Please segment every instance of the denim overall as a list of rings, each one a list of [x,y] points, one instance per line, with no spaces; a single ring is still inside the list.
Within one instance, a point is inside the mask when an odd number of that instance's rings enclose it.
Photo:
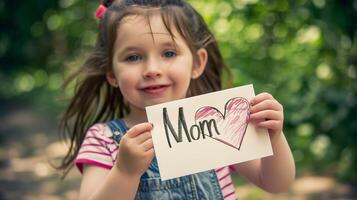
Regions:
[[[215,170],[212,170],[191,175],[181,177],[164,181],[161,181],[157,161],[155,157],[149,167],[147,171],[142,175],[138,189],[136,195],[135,200],[209,200],[207,199],[215,200],[219,200],[223,199],[222,193],[220,187],[216,174]],[[119,144],[121,137],[127,132],[128,128],[123,120],[119,119],[108,122],[108,124],[113,134],[113,139]]]

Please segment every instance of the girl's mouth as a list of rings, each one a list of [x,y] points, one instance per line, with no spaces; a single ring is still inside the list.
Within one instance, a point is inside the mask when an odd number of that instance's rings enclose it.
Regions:
[[[157,86],[152,86],[146,87],[142,89],[145,93],[152,94],[159,94],[165,91],[169,86],[170,85],[155,85]]]

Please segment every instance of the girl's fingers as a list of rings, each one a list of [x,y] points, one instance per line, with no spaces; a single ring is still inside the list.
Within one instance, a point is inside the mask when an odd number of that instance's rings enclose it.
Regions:
[[[151,159],[153,159],[155,155],[155,151],[154,148],[152,148],[148,150],[145,152],[145,154],[150,155]]]
[[[151,132],[145,132],[141,134],[140,134],[135,137],[135,140],[140,144],[152,137],[151,134]]]
[[[265,100],[258,103],[253,106],[251,106],[250,111],[250,113],[253,113],[258,112],[264,110],[272,110],[279,111],[283,110],[282,105],[278,102],[276,100],[268,99],[269,100]]]
[[[145,132],[147,132],[151,130],[153,126],[152,125],[151,123],[147,122],[146,123],[142,123],[134,126],[129,130],[127,134],[129,136],[127,137],[133,138]]]
[[[265,110],[258,112],[251,114],[250,113],[249,120],[250,121],[263,120],[267,119],[268,120],[282,120],[283,117],[281,112],[280,111],[268,110]]]
[[[268,99],[272,100],[274,99],[272,95],[266,92],[262,92],[264,93],[261,93],[257,95],[253,98],[252,98],[250,102],[252,106],[253,105],[254,105]]]
[[[265,128],[273,130],[278,130],[282,129],[282,122],[278,120],[267,120],[269,121],[265,121],[257,123],[257,127],[261,128]]]
[[[141,146],[145,152],[150,151],[148,150],[153,149],[153,142],[152,138],[150,138],[148,139],[141,144]]]

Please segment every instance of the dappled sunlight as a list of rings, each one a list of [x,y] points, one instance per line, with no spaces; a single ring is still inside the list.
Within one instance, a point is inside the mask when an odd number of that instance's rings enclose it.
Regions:
[[[320,29],[316,26],[310,26],[310,27],[303,29],[298,32],[297,41],[300,43],[313,43],[320,39],[321,34]]]
[[[34,173],[39,177],[45,177],[51,174],[50,173],[49,165],[43,162],[38,162],[37,164],[36,162],[34,169]]]
[[[19,107],[9,108],[6,114],[1,113],[0,118],[3,122],[7,122],[5,127],[2,123],[0,127],[1,133],[1,139],[5,141],[5,145],[0,146],[0,200],[3,196],[6,199],[42,199],[46,200],[51,199],[77,199],[77,191],[79,187],[80,175],[76,168],[72,169],[66,179],[61,180],[59,172],[51,166],[58,163],[60,158],[64,156],[67,148],[66,144],[59,140],[58,130],[54,122],[56,121],[55,116],[45,116],[35,112],[31,109]]]
[[[10,167],[15,173],[24,172],[35,172],[35,168],[36,164],[41,162],[43,159],[43,157],[41,156],[34,156],[36,157],[22,158],[14,158],[10,159]]]
[[[314,177],[310,176],[312,177],[304,177],[297,179],[292,187],[292,191],[295,193],[301,194],[305,195],[315,193],[320,193],[333,190],[336,186],[336,181],[329,177]]]
[[[244,184],[236,187],[236,189],[239,199],[260,200],[298,200],[321,199],[354,199],[354,195],[357,193],[356,188],[354,188],[349,185],[340,184],[330,177],[314,176],[304,176],[302,177],[298,177],[294,183],[293,183],[288,192],[279,194],[271,194],[264,191],[251,184]]]
[[[54,142],[48,145],[48,146],[45,150],[47,156],[52,159],[65,156],[66,152],[66,151],[68,147],[64,142],[60,141],[58,142]]]

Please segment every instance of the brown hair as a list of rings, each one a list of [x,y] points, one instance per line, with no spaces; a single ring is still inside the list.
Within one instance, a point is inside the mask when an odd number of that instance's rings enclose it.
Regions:
[[[116,118],[121,118],[125,115],[130,112],[129,107],[124,102],[123,96],[119,89],[110,86],[106,79],[106,73],[112,69],[112,58],[114,50],[114,44],[116,37],[119,23],[123,17],[133,14],[137,15],[150,14],[150,12],[142,12],[154,9],[160,13],[164,23],[173,38],[172,28],[174,27],[185,40],[191,51],[194,56],[196,51],[201,48],[205,48],[208,53],[208,61],[204,72],[199,78],[191,81],[187,95],[192,96],[215,91],[222,89],[221,78],[224,69],[230,77],[229,72],[225,66],[215,38],[208,28],[202,17],[193,7],[183,0],[105,0],[101,3],[108,9],[100,21],[99,32],[95,48],[82,67],[65,81],[65,88],[71,81],[78,80],[75,89],[75,94],[71,100],[67,109],[63,115],[61,120],[60,127],[64,137],[70,139],[70,146],[68,151],[58,169],[63,170],[64,177],[70,169],[84,139],[87,129],[95,123]]]

